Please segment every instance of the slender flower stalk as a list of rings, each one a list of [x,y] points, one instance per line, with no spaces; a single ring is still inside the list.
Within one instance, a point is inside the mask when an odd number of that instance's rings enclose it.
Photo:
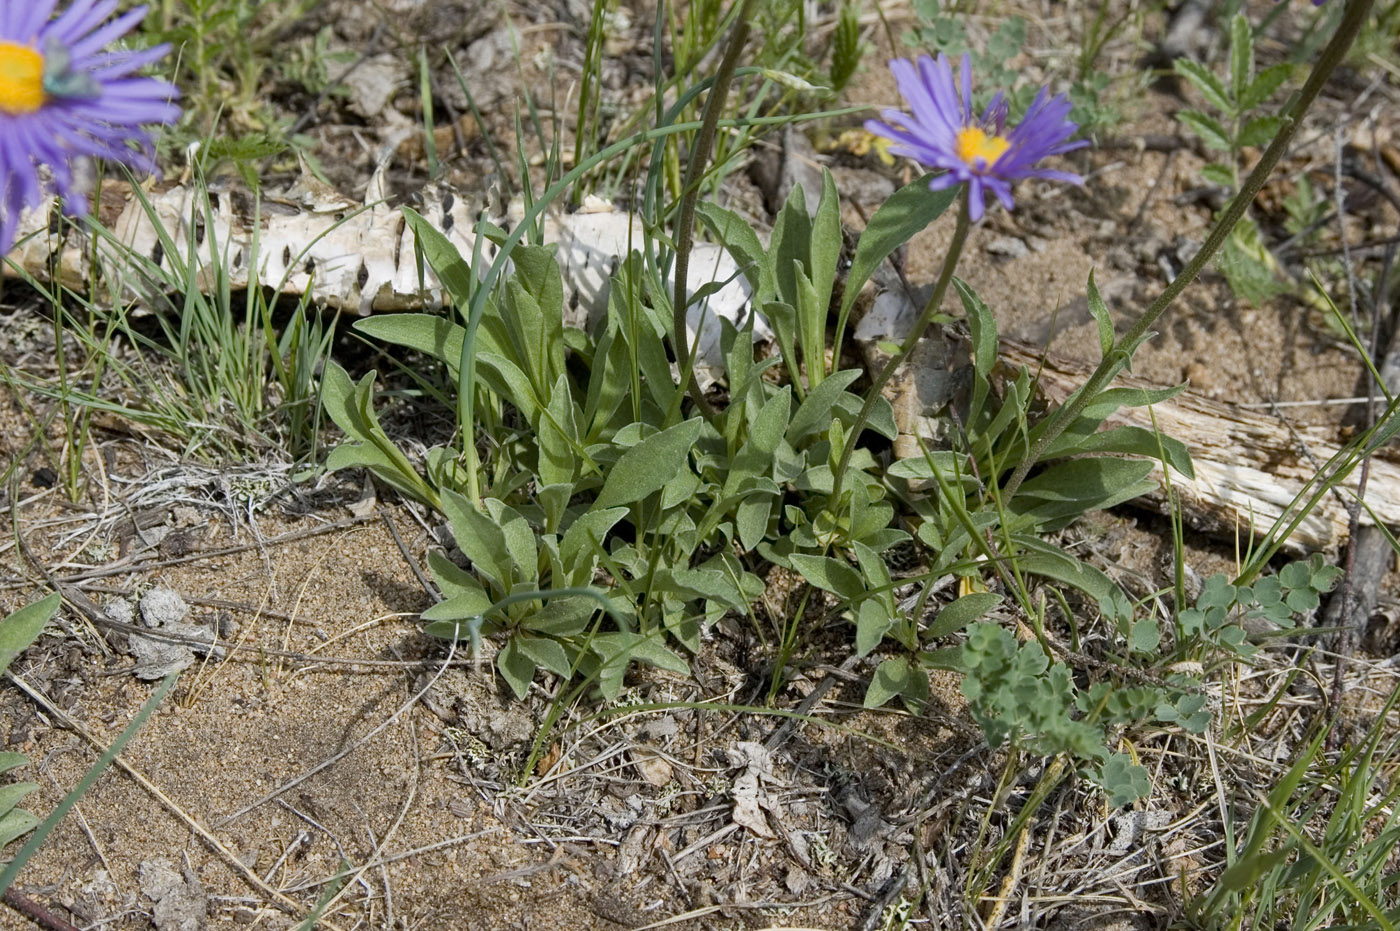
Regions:
[[[932,293],[917,321],[905,338],[896,354],[887,362],[868,389],[864,402],[849,433],[846,437],[838,465],[833,477],[832,506],[839,510],[843,480],[858,439],[867,425],[883,389],[895,372],[908,358],[941,306],[964,247],[970,229],[973,197],[970,188],[963,192],[953,236]]]
[[[677,223],[673,302],[673,345],[680,371],[680,390],[688,393],[699,410],[707,416],[714,414],[698,384],[692,377],[696,347],[689,346],[686,329],[688,297],[687,282],[690,253],[693,242],[695,213],[702,173],[709,158],[719,121],[741,53],[747,41],[757,0],[744,0],[703,110],[702,125],[690,154]]]
[[[57,0],[0,0],[0,258],[10,250],[22,211],[39,205],[45,197],[58,195],[66,213],[79,217],[88,211],[87,196],[75,179],[74,163],[87,157],[116,161],[143,172],[156,173],[153,141],[145,126],[175,122],[179,115],[177,88],[164,81],[132,75],[169,52],[168,44],[139,51],[107,50],[143,18],[147,7],[136,7],[108,22],[119,0],[76,0],[51,20]]]
[[[1131,328],[1117,342],[1117,347],[1127,347],[1127,352],[1117,349],[1107,354],[1071,400],[1051,413],[1024,461],[1016,468],[1003,491],[1006,501],[1011,499],[1045,450],[1082,412],[1087,405],[1127,364],[1131,352],[1177,297],[1197,276],[1232,232],[1291,143],[1306,113],[1335,69],[1341,62],[1367,20],[1373,0],[1349,0],[1335,33],[1319,57],[1303,88],[1287,107],[1281,128],[1215,224],[1205,242],[1183,269]]]

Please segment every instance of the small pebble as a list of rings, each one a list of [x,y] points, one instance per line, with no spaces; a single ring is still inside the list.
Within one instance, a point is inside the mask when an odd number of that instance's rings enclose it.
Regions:
[[[181,622],[189,613],[189,607],[177,591],[166,588],[155,588],[146,593],[140,600],[140,611],[145,625],[152,628]]]
[[[985,248],[988,253],[1012,259],[1021,258],[1029,254],[1029,248],[1023,240],[1015,237],[1001,237],[988,243]]]

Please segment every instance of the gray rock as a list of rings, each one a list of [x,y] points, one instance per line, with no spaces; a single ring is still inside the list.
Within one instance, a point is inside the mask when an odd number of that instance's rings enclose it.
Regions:
[[[182,876],[167,859],[143,861],[139,868],[141,892],[154,902],[153,923],[158,931],[202,931],[206,927],[207,895],[197,876],[187,869]]]
[[[189,613],[189,607],[177,591],[166,588],[155,588],[146,593],[140,600],[140,610],[143,621],[147,627],[160,627],[182,622]]]
[[[1015,237],[1000,237],[989,242],[985,248],[988,253],[1005,258],[1014,259],[1021,258],[1029,254],[1029,248],[1025,241]]]
[[[131,602],[124,598],[115,598],[104,605],[104,611],[110,619],[118,623],[129,624],[133,622],[135,617],[135,609]]]

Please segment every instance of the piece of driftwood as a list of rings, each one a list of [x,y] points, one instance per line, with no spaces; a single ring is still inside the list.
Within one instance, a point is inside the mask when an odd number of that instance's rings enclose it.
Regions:
[[[1335,430],[1291,425],[1277,416],[1210,399],[1188,390],[1170,400],[1150,407],[1123,408],[1109,423],[1154,428],[1185,443],[1192,455],[1195,479],[1173,473],[1170,483],[1190,524],[1206,532],[1229,535],[1266,531],[1298,498],[1309,481],[1343,448]],[[1286,543],[1289,550],[1334,550],[1346,540],[1349,517],[1346,509],[1357,488],[1358,473],[1354,471],[1331,493],[1324,494],[1315,509],[1301,521]],[[1000,360],[1011,367],[1025,366],[1039,375],[1040,389],[1048,401],[1058,404],[1087,379],[1092,367],[1052,356],[1043,358],[1038,348],[1002,339]],[[1372,458],[1361,520],[1363,526],[1374,523],[1370,512],[1389,527],[1400,526],[1400,451],[1393,446],[1380,449]],[[1151,388],[1159,386],[1124,374],[1114,384],[1121,386]],[[1151,500],[1159,509],[1165,506],[1165,488]]]

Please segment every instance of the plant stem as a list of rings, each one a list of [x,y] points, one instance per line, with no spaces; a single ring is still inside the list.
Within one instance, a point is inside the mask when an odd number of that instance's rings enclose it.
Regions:
[[[1129,361],[1138,344],[1181,292],[1193,281],[1230,235],[1289,146],[1307,111],[1348,50],[1367,19],[1373,0],[1350,0],[1334,35],[1320,56],[1301,91],[1287,108],[1282,127],[1215,224],[1205,242],[1180,273],[1106,355],[1087,381],[1068,402],[1050,415],[1026,458],[1014,471],[1004,490],[1004,496],[1009,502],[1045,449],[1079,416],[1087,405],[1118,373]]]
[[[868,422],[883,389],[898,368],[907,360],[941,306],[970,230],[969,193],[965,186],[962,193],[955,230],[931,296],[913,327],[902,342],[898,351],[885,365],[867,391],[866,398],[850,431],[845,440],[841,457],[834,475],[831,499],[833,512],[839,508],[839,499],[844,477],[857,442]]]
[[[702,114],[702,123],[689,156],[677,223],[673,302],[673,341],[679,367],[681,385],[707,419],[713,412],[698,384],[693,381],[694,348],[688,346],[686,323],[688,300],[687,288],[688,266],[693,240],[693,230],[701,176],[713,145],[720,115],[727,100],[730,86],[740,55],[747,41],[757,0],[743,0]]]

